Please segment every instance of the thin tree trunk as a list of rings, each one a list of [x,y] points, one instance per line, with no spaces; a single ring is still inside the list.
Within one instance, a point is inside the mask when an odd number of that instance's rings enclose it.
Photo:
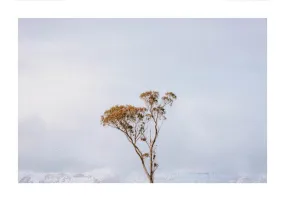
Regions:
[[[142,158],[141,159],[142,165],[145,172],[151,184],[151,179],[152,181],[150,174],[148,172],[144,162]]]
[[[150,183],[154,183],[153,174],[151,174],[149,180]]]

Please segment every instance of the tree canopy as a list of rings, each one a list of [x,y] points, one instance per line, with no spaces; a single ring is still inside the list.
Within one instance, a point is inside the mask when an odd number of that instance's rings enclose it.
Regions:
[[[166,120],[166,106],[172,106],[173,102],[177,99],[176,95],[174,93],[170,92],[165,93],[160,99],[159,96],[159,92],[155,91],[146,91],[139,96],[145,102],[145,107],[137,107],[130,105],[116,105],[105,111],[101,118],[101,122],[103,126],[108,126],[117,129],[123,133],[127,138],[134,148],[141,161],[145,172],[151,184],[154,182],[154,173],[158,167],[156,160],[156,141],[158,136],[164,120]],[[145,152],[141,144],[147,144],[146,151]],[[149,166],[146,165],[147,162]]]

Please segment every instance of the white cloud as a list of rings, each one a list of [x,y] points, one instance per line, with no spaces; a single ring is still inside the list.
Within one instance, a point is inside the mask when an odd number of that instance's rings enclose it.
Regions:
[[[266,174],[266,41],[265,22],[244,19],[239,21],[223,20],[219,21],[203,20],[160,21],[106,20],[78,20],[72,21],[58,20],[43,20],[21,19],[19,31],[19,167],[21,171],[26,170],[44,172],[85,172],[95,168],[107,167],[126,178],[130,173],[141,169],[141,165],[134,152],[122,134],[115,130],[104,128],[100,125],[100,116],[106,109],[115,104],[126,104],[143,105],[138,97],[141,92],[152,89],[162,92],[172,91],[177,94],[178,100],[168,112],[168,119],[165,123],[159,141],[159,167],[164,167],[166,172],[185,168],[198,169],[202,171],[230,172],[234,175],[241,174],[257,175]]]

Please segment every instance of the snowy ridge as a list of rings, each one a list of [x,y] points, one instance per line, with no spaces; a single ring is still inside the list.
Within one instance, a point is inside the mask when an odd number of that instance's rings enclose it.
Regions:
[[[121,179],[109,169],[97,169],[89,172],[79,173],[45,173],[23,172],[19,172],[19,183],[146,183],[148,182],[144,174],[134,172],[125,177]],[[171,172],[157,173],[155,179],[155,183],[267,183],[267,179],[265,175],[252,177],[239,175],[239,176],[217,174],[205,172],[192,172],[185,170],[178,170],[180,171]]]
[[[118,178],[110,171],[105,169],[97,169],[99,170],[89,172],[81,173],[42,173],[24,172],[20,172],[19,175],[19,183],[108,183],[119,182]]]
[[[172,172],[161,172],[156,174],[155,178],[155,182],[158,183],[267,183],[267,179],[265,175],[254,176],[236,175],[230,175],[214,173],[207,172],[191,171],[190,171],[186,169],[176,171]],[[138,175],[131,175],[127,178],[125,182],[132,182],[130,183],[139,182],[148,182],[144,175],[140,175],[136,174]]]

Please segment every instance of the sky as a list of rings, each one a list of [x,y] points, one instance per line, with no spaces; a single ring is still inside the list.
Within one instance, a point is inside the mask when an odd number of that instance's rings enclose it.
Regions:
[[[174,92],[178,97],[172,108],[167,111],[167,120],[164,124],[158,141],[157,158],[159,165],[158,174],[169,172],[208,172],[223,175],[245,175],[249,177],[266,176],[267,168],[266,98],[267,28],[266,19],[19,19],[19,66],[18,70],[19,88],[19,124],[18,128],[19,154],[19,172],[27,171],[36,173],[85,172],[104,170],[120,177],[120,181],[134,178],[134,175],[145,175],[136,154],[122,133],[114,129],[103,127],[100,123],[100,117],[105,110],[116,104],[130,104],[143,107],[143,101],[138,98],[143,91],[155,90],[163,94],[168,91]]]

